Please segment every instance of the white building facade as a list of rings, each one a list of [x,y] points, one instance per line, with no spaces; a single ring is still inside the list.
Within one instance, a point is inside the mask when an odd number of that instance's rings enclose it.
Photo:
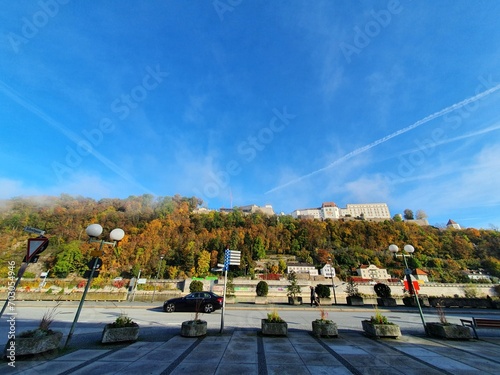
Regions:
[[[318,271],[314,266],[314,265],[306,263],[289,263],[287,267],[287,273],[295,272],[297,274],[308,274],[311,276],[318,276]]]
[[[387,280],[391,278],[386,269],[379,268],[376,266],[372,264],[368,265],[361,265],[357,270],[358,275],[362,277],[363,279],[380,280]]]
[[[325,219],[340,219],[344,217],[355,217],[353,218],[361,217],[365,219],[391,219],[389,208],[386,203],[377,203],[355,204],[347,204],[346,208],[339,208],[334,202],[324,202],[320,208],[309,208],[296,210],[291,213],[292,217],[297,218],[302,217],[302,218]]]
[[[327,278],[331,278],[336,276],[335,268],[330,265],[331,264],[326,264],[325,266],[320,269],[320,274],[325,277]]]

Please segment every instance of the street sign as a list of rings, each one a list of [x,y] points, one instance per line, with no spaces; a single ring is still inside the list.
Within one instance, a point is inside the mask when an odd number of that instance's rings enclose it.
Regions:
[[[226,250],[225,253],[225,266],[228,265],[240,265],[241,257],[241,251],[230,250]]]
[[[37,255],[32,256],[29,260],[28,262],[26,254],[23,259],[23,262],[28,263],[37,263],[39,258],[39,256]]]
[[[102,250],[96,250],[98,249],[91,251],[90,255],[93,257],[99,257],[104,255],[104,251]]]
[[[36,234],[41,235],[45,234],[45,231],[35,228],[27,226],[27,227],[24,228],[24,231]]]
[[[145,284],[147,283],[147,279],[145,278],[140,278],[137,280],[137,284]]]
[[[28,239],[27,253],[26,258],[26,262],[30,262],[30,261],[33,256],[42,252],[46,249],[49,243],[49,242],[48,238],[41,236],[40,237]]]
[[[90,279],[91,270],[87,270],[86,272],[85,270],[83,277],[88,279],[89,277]],[[95,270],[93,274],[93,278],[95,278],[99,276],[99,273],[100,271]]]
[[[91,261],[87,262],[89,263],[87,264],[90,269],[92,269],[92,266],[93,268],[95,263],[95,270],[99,269],[102,265],[103,264],[102,259],[94,257]]]
[[[416,293],[420,290],[420,286],[418,281],[412,281],[413,289]],[[404,286],[405,290],[411,292],[409,286],[409,285],[407,280],[404,280]]]
[[[404,270],[406,276],[407,275],[411,275],[412,273],[412,269],[408,268],[407,268]]]

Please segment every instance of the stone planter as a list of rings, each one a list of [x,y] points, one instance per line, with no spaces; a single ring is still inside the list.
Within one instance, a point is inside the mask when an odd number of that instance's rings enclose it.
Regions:
[[[262,333],[263,335],[278,336],[287,336],[288,331],[288,327],[286,322],[270,322],[266,319],[262,319],[261,322],[261,327]]]
[[[202,320],[189,320],[191,321],[186,321],[182,323],[181,330],[181,336],[186,337],[198,337],[205,336],[207,333],[207,322]]]
[[[492,308],[492,305],[489,299],[485,298],[481,298],[449,297],[429,297],[430,306],[435,307],[439,306],[443,307],[476,308]]]
[[[406,306],[417,307],[416,301],[414,297],[412,296],[406,296],[408,297],[403,297],[403,304]],[[425,296],[422,295],[418,297],[419,299],[419,303],[421,307],[430,307],[429,297]]]
[[[255,304],[268,304],[267,296],[256,296],[255,299]]]
[[[323,306],[328,306],[332,305],[332,299],[330,298],[320,298],[320,305]]]
[[[379,338],[399,338],[401,335],[400,327],[395,324],[374,324],[370,322],[372,321],[367,320],[363,320],[362,325],[364,332],[368,335],[372,337]]]
[[[236,297],[234,296],[226,296],[225,301],[226,304],[233,304],[237,303]]]
[[[63,336],[62,332],[49,331],[47,335],[36,337],[22,337],[18,336],[13,340],[8,341],[5,347],[4,353],[6,356],[10,355],[11,350],[15,356],[21,356],[38,354],[58,349]]]
[[[121,342],[126,342],[137,341],[139,334],[139,326],[137,325],[129,327],[115,327],[111,324],[107,324],[104,328],[102,335],[101,342],[102,344]]]
[[[460,325],[452,324],[448,324],[444,325],[441,323],[436,322],[426,323],[427,333],[432,336],[441,338],[457,340],[468,340],[472,339],[471,333],[469,327]]]
[[[302,297],[288,297],[288,304],[293,305],[300,305],[304,302],[302,302]]]
[[[347,304],[351,306],[363,306],[364,304],[363,297],[357,296],[350,296],[346,297]]]
[[[318,320],[314,320],[316,321],[312,321],[312,331],[314,336],[319,337],[338,337],[338,331],[336,323],[330,321]]]
[[[380,306],[390,307],[397,306],[397,303],[395,298],[390,297],[388,298],[377,298],[377,305]]]

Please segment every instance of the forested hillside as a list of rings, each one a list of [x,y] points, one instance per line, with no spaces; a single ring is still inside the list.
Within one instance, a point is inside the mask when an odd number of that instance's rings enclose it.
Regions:
[[[462,270],[483,268],[495,276],[500,277],[500,235],[499,231],[474,229],[454,230],[419,226],[402,222],[387,221],[379,223],[364,221],[319,221],[295,219],[289,216],[244,215],[237,209],[227,215],[217,212],[198,214],[192,213],[202,202],[195,198],[174,197],[132,196],[126,199],[103,199],[98,201],[88,198],[64,195],[57,197],[15,198],[0,202],[0,258],[1,262],[0,277],[7,276],[7,261],[14,260],[20,265],[26,250],[26,241],[31,235],[22,230],[26,225],[45,230],[51,245],[40,257],[44,269],[50,269],[52,274],[62,278],[72,274],[82,275],[91,257],[90,252],[98,245],[86,243],[85,227],[96,222],[103,226],[105,236],[114,228],[122,228],[126,235],[116,248],[105,247],[101,277],[131,276],[141,270],[144,277],[155,277],[161,256],[165,257],[162,264],[162,276],[166,278],[208,275],[211,267],[223,262],[223,252],[226,246],[242,252],[241,268],[232,270],[236,274],[253,274],[256,261],[272,254],[296,255],[299,259],[322,267],[332,254],[338,274],[345,275],[354,267],[370,263],[387,268],[392,275],[401,276],[402,268],[401,259],[394,260],[386,248],[394,242],[401,248],[407,243],[415,246],[415,257],[410,260],[411,266],[425,269],[434,281],[454,282],[465,281]],[[279,271],[283,266],[283,261],[268,265],[269,271]]]

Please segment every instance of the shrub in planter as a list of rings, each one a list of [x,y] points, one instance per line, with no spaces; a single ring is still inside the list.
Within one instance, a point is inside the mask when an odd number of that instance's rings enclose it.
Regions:
[[[389,286],[385,284],[381,283],[378,283],[374,285],[374,290],[378,298],[391,298],[391,290]]]
[[[59,305],[58,303],[54,308],[45,313],[37,329],[22,332],[13,339],[9,339],[5,347],[4,354],[7,356],[11,347],[15,347],[15,355],[18,356],[38,354],[58,349],[63,333],[51,330],[50,326],[56,314],[56,310]]]
[[[377,309],[375,316],[372,316],[370,320],[362,320],[362,326],[364,331],[367,335],[378,338],[390,337],[391,338],[397,338],[401,336],[400,326],[388,321],[387,317],[383,316]]]
[[[454,324],[448,322],[443,309],[440,305],[437,305],[436,308],[439,318],[439,322],[426,322],[426,330],[428,334],[434,337],[457,340],[468,340],[472,338],[470,328],[466,326]]]
[[[257,296],[262,297],[264,297],[268,295],[269,288],[267,282],[263,281],[259,281],[259,282],[256,287],[256,292]]]
[[[352,279],[353,278],[350,278],[347,284],[346,288],[346,292],[348,296],[346,299],[347,300],[347,304],[353,306],[363,306],[364,304],[363,298],[361,294],[360,294],[357,286]]]
[[[207,333],[207,321],[200,319],[200,314],[202,314],[201,309],[201,305],[202,299],[196,301],[195,312],[194,319],[182,322],[181,327],[181,336],[186,337],[196,337],[205,336]]]
[[[114,322],[105,326],[102,334],[101,341],[103,343],[113,343],[118,342],[137,341],[139,334],[139,325],[130,318],[125,315],[120,315]]]
[[[276,310],[272,312],[267,314],[267,319],[261,319],[261,326],[262,334],[264,335],[283,336],[287,336],[288,331],[288,327],[286,322],[280,317]]]
[[[207,322],[203,320],[189,320],[191,321],[186,321],[182,322],[181,329],[181,336],[186,337],[196,337],[205,336],[207,333]]]
[[[317,337],[338,337],[338,332],[337,325],[332,320],[328,319],[328,313],[324,309],[320,308],[320,319],[315,319],[317,320],[312,321],[312,328],[313,334]]]
[[[287,278],[289,282],[289,284],[287,287],[287,295],[289,300],[289,304],[301,304],[302,302],[302,297],[300,296],[301,292],[301,288],[298,284],[296,273],[292,271],[288,274]]]
[[[391,290],[389,286],[385,284],[381,283],[376,283],[378,284],[374,285],[374,290],[378,298],[377,299],[377,304],[380,306],[395,306],[397,305],[396,301],[391,295]]]
[[[203,291],[203,282],[202,282],[198,280],[193,280],[190,284],[189,289],[191,293],[195,292],[199,292]]]
[[[327,285],[319,284],[318,284],[315,289],[316,293],[317,294],[319,298],[330,298],[330,290],[328,286]]]

